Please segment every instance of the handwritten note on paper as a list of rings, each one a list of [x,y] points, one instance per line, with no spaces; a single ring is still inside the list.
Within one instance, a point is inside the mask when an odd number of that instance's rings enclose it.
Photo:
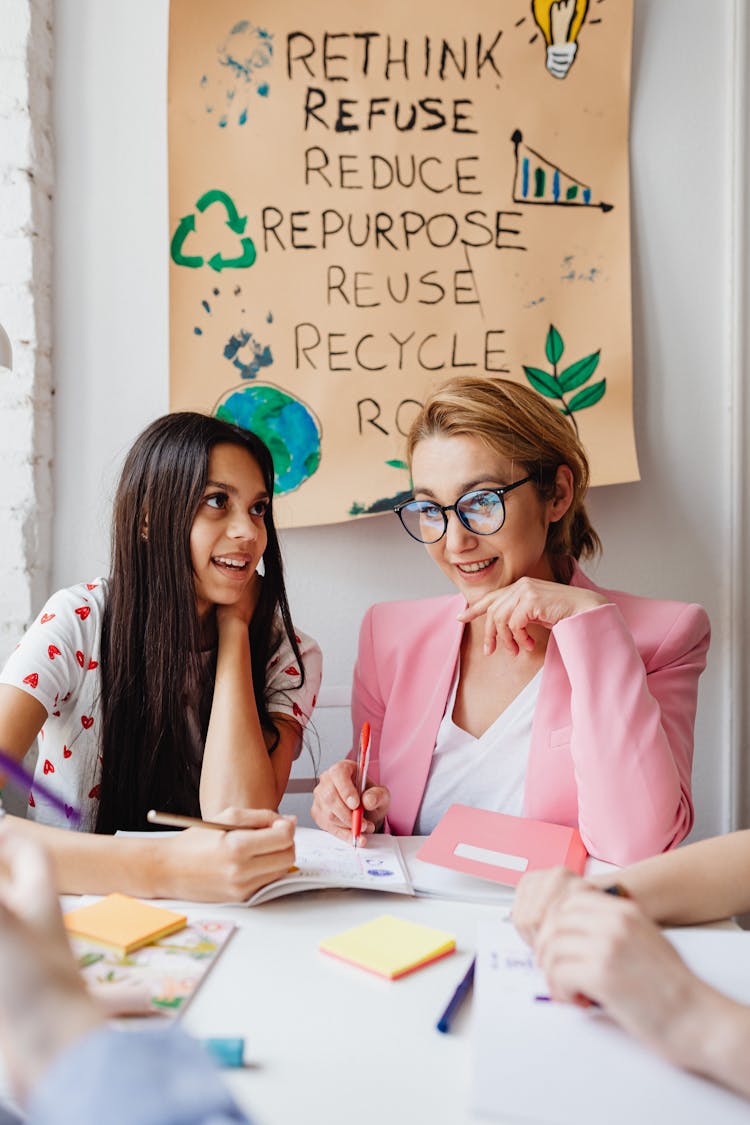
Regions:
[[[681,1125],[704,1125],[708,1121],[721,1121],[723,1125],[739,1125],[747,1121],[747,1102],[702,1078],[679,1070],[643,1047],[613,1023],[604,1012],[535,999],[546,994],[546,983],[525,944],[510,924],[480,923],[474,997],[473,1108],[490,1117],[562,1125],[626,1125],[639,1120],[681,1121]],[[735,968],[748,960],[750,934],[682,932],[674,942],[696,971],[707,979],[720,970],[725,976],[714,983],[727,987],[739,979]],[[735,966],[734,978],[725,971],[727,962]],[[744,989],[750,991],[746,970]]]
[[[283,878],[260,890],[248,902],[253,905],[284,895],[307,890],[326,888],[350,888],[393,891],[413,895],[413,890],[401,857],[397,839],[386,835],[379,836],[375,844],[369,839],[366,848],[355,848],[323,831],[307,828],[297,828],[295,835],[296,869]]]

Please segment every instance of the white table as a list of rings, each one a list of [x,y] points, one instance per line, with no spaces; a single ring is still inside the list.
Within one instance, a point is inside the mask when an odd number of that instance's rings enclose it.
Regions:
[[[457,1125],[475,1120],[468,1112],[470,1055],[468,1034],[470,1002],[459,1012],[450,1034],[439,1034],[434,1025],[474,953],[477,919],[488,916],[501,925],[508,910],[491,906],[352,891],[323,891],[291,896],[252,909],[220,908],[239,928],[183,1018],[186,1029],[195,1035],[243,1035],[251,1066],[243,1071],[223,1071],[238,1101],[259,1125],[301,1121],[331,1125],[396,1125],[405,1122]],[[319,940],[385,912],[452,932],[457,940],[457,953],[397,981],[389,982],[318,952]],[[207,907],[192,908],[191,915],[216,913]]]
[[[198,1036],[243,1035],[250,1066],[243,1071],[223,1071],[238,1101],[259,1125],[304,1121],[316,1125],[422,1125],[461,1125],[479,1120],[470,1113],[470,998],[463,1006],[447,1035],[438,1032],[435,1025],[475,952],[477,921],[486,917],[507,925],[512,891],[481,882],[499,901],[494,905],[351,891],[324,891],[290,896],[253,908],[222,907],[219,912],[235,921],[239,930],[184,1016],[185,1029]],[[319,953],[320,940],[386,912],[455,934],[458,952],[393,983]],[[434,871],[443,883],[442,871],[413,862],[420,837],[399,841],[414,882]],[[474,879],[445,872],[445,884],[455,890],[477,887]],[[189,914],[215,915],[216,908],[185,905]],[[595,870],[610,866],[593,862]]]

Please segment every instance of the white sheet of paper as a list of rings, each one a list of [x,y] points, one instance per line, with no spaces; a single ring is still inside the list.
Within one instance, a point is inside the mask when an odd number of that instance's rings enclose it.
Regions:
[[[700,1077],[683,1072],[646,1049],[619,1028],[602,1012],[533,999],[546,993],[546,984],[524,943],[510,924],[493,925],[480,922],[474,996],[472,1108],[489,1117],[539,1125],[627,1125],[647,1121],[679,1122],[683,1125],[747,1125],[750,1112],[747,1101]],[[750,932],[686,929],[666,933],[697,974],[737,999],[750,1003]]]

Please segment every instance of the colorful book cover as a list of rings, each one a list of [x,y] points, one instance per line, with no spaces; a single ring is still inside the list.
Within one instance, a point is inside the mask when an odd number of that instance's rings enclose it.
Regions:
[[[179,932],[162,938],[129,954],[105,949],[100,945],[80,937],[71,937],[71,945],[84,979],[92,991],[110,1011],[118,1010],[130,991],[146,996],[146,1010],[172,1016],[181,1014],[225,947],[235,928],[231,922],[213,919],[198,919],[190,922]]]

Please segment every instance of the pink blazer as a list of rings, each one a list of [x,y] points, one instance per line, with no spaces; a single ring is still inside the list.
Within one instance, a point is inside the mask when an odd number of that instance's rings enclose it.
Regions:
[[[675,847],[692,828],[691,774],[698,679],[704,667],[711,633],[707,615],[701,606],[650,599],[598,588],[576,567],[571,584],[598,590],[611,602],[563,620],[551,630],[533,725],[525,788],[525,816],[578,827],[588,850],[593,856],[622,865]],[[422,799],[439,726],[442,720],[458,656],[463,626],[455,617],[466,604],[461,594],[440,598],[377,604],[369,609],[362,623],[353,687],[352,716],[356,739],[365,719],[372,725],[370,776],[390,789],[389,827],[396,834],[411,834]]]

